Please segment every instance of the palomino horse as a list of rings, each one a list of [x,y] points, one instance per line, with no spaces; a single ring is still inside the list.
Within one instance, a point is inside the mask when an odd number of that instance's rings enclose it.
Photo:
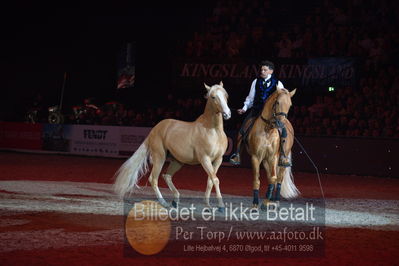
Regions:
[[[198,117],[196,121],[192,122],[187,122],[170,119],[161,120],[151,131],[145,140],[138,149],[120,168],[116,174],[116,180],[114,184],[114,190],[122,197],[128,192],[132,191],[134,187],[138,187],[138,183],[141,177],[147,172],[148,168],[147,159],[152,160],[152,170],[149,177],[150,182],[160,203],[166,207],[168,206],[158,187],[158,178],[165,160],[167,156],[170,156],[171,160],[167,170],[163,177],[169,188],[173,193],[175,198],[172,204],[175,208],[179,201],[179,193],[172,181],[172,176],[185,164],[193,165],[201,164],[208,176],[207,186],[205,194],[205,202],[210,208],[209,199],[212,188],[215,187],[219,210],[224,211],[224,205],[219,186],[219,180],[216,174],[222,162],[224,154],[227,148],[228,141],[223,128],[223,119],[229,119],[231,116],[231,112],[227,104],[228,95],[223,86],[221,81],[220,84],[210,87],[204,84],[207,91],[207,101],[204,113]]]
[[[290,92],[285,89],[277,89],[267,100],[259,117],[255,120],[254,124],[249,133],[248,140],[247,149],[251,158],[254,179],[253,182],[253,202],[254,208],[257,208],[259,203],[260,173],[261,162],[266,170],[269,185],[266,193],[266,197],[261,207],[263,210],[271,200],[280,201],[280,194],[285,198],[294,198],[298,196],[299,192],[292,180],[292,176],[291,167],[282,167],[278,166],[278,161],[281,150],[279,129],[277,125],[281,122],[285,125],[287,136],[285,145],[285,154],[291,159],[291,148],[293,144],[294,136],[293,128],[287,117],[288,112],[292,104],[291,97],[295,94],[296,89]],[[289,154],[286,153],[289,150]]]

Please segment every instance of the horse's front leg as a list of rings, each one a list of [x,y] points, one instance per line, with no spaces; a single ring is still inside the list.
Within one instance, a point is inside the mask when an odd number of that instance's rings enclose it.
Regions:
[[[206,197],[208,192],[210,196],[210,192],[212,188],[212,186],[215,186],[216,196],[218,200],[218,207],[219,211],[224,212],[225,207],[220,190],[219,183],[220,183],[219,179],[216,175],[216,173],[215,169],[218,169],[219,167],[215,168],[213,165],[209,156],[203,156],[200,160],[200,162],[202,166],[208,175],[208,180],[206,193],[205,197],[205,201],[206,201]],[[209,205],[209,196],[207,204]]]
[[[260,161],[257,156],[253,155],[251,159],[252,166],[253,172],[253,208],[258,208],[259,202],[259,198],[260,178]]]
[[[209,202],[210,196],[213,186],[213,182],[210,176],[208,174],[207,186],[205,194],[205,202],[208,207],[210,207],[210,203]],[[219,157],[212,163],[215,174],[216,174],[223,160],[223,157]]]
[[[263,200],[262,209],[263,209],[267,208],[270,202],[272,201],[273,195],[277,180],[277,169],[278,157],[278,153],[276,153],[263,161],[263,164],[266,170],[267,174],[268,181],[268,185],[266,193],[266,197],[264,201]]]

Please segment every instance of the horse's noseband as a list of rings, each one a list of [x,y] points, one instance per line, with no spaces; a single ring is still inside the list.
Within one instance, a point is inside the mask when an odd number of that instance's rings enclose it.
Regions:
[[[269,120],[265,119],[262,115],[260,115],[261,119],[267,124],[269,124],[274,128],[280,128],[284,127],[283,123],[278,119],[276,118],[279,116],[283,116],[286,118],[288,117],[287,113],[283,112],[276,112],[276,110],[277,100],[273,105],[273,109],[272,107],[273,113],[273,118]]]
[[[278,112],[280,113],[274,113],[273,115],[274,117],[281,116],[285,116],[283,117],[287,118],[287,113],[283,112]]]
[[[273,104],[273,117],[276,118],[278,116],[284,116],[286,119],[288,115],[286,115],[288,114],[284,112],[280,112],[276,113],[276,109],[277,101]]]

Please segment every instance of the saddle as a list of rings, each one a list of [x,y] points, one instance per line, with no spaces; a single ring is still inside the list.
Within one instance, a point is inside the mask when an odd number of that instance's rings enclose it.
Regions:
[[[277,119],[269,120],[264,119],[264,118],[259,115],[259,116],[255,116],[248,119],[245,123],[240,132],[242,136],[244,144],[248,144],[248,139],[249,133],[253,126],[255,121],[259,117],[266,123],[265,128],[265,130],[270,129],[277,128],[280,136],[282,138],[286,138],[287,136],[287,132],[284,123]]]

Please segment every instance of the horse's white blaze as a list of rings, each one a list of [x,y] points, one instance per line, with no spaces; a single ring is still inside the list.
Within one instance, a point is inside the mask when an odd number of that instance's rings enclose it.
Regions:
[[[225,119],[229,119],[231,117],[231,113],[230,109],[227,104],[227,100],[225,94],[221,91],[220,90],[216,92],[216,94],[221,104],[222,109],[224,114]]]

